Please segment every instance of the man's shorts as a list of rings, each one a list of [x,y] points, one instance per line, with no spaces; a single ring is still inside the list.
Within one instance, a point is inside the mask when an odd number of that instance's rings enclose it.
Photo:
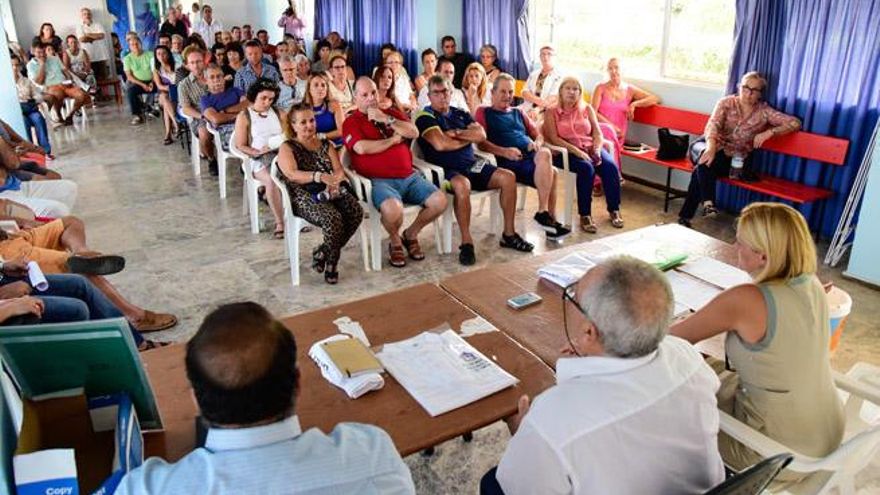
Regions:
[[[35,228],[21,230],[18,234],[14,234],[7,240],[0,242],[0,255],[6,261],[34,261],[38,263],[44,273],[56,274],[68,272],[67,261],[70,255],[61,244],[61,237],[64,232],[64,226],[61,218]]]
[[[500,156],[496,156],[498,166],[512,171],[515,175],[518,183],[527,185],[536,188],[534,178],[536,166],[534,159],[535,157],[535,152],[528,152],[522,159],[517,161],[509,160]]]
[[[437,191],[437,187],[427,180],[418,171],[415,171],[408,177],[400,179],[372,179],[372,199],[373,203],[377,209],[381,207],[382,203],[386,200],[392,198],[399,200],[405,204],[412,204],[423,205],[433,193]]]
[[[446,179],[450,180],[457,175],[461,175],[467,178],[470,182],[472,190],[479,191],[484,191],[489,189],[489,183],[493,174],[498,168],[482,159],[478,159],[471,167],[462,171],[448,169],[444,169]]]

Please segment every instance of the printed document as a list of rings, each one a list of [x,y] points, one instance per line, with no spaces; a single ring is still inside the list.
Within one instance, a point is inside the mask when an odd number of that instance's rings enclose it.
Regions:
[[[517,383],[518,379],[505,371],[474,348],[451,329],[441,333],[425,332],[400,342],[385,344],[377,356],[385,368],[430,415],[434,417],[466,405],[493,394]]]

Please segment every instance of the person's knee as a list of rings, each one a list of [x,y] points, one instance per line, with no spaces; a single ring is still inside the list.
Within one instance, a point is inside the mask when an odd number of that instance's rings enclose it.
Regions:
[[[542,148],[536,151],[535,157],[535,161],[536,165],[543,167],[552,167],[552,154],[548,148]]]
[[[402,222],[403,214],[403,205],[401,201],[395,198],[388,198],[381,203],[380,210],[381,215],[384,220],[389,223],[398,223]]]
[[[516,175],[512,171],[500,168],[495,171],[493,175],[496,179],[499,185],[500,189],[504,190],[508,190],[516,187]]]
[[[471,192],[471,186],[470,182],[467,178],[460,175],[457,175],[450,180],[453,190],[455,197],[467,197]]]
[[[65,230],[71,228],[78,228],[83,229],[85,228],[84,223],[81,219],[75,216],[71,215],[61,217],[62,225],[64,226]]]
[[[425,203],[425,207],[442,212],[446,208],[448,203],[447,199],[446,194],[441,191],[436,191],[429,196]],[[469,191],[469,184],[468,189]]]

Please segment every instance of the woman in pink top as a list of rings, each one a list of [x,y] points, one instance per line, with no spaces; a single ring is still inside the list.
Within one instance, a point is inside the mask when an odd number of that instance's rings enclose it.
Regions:
[[[633,118],[635,108],[658,104],[660,100],[657,96],[643,90],[634,85],[623,82],[620,73],[619,61],[615,58],[611,58],[607,64],[608,80],[597,85],[594,90],[592,97],[592,103],[598,113],[597,117],[600,121],[612,125],[619,145],[622,146],[625,138],[629,120]]]
[[[598,174],[605,189],[606,203],[612,226],[622,228],[624,224],[620,212],[620,177],[618,168],[613,157],[602,145],[603,139],[596,114],[591,105],[582,102],[583,87],[576,78],[567,77],[562,80],[559,91],[558,103],[545,113],[543,125],[543,135],[547,143],[566,148],[568,152],[569,170],[577,175],[576,181],[578,208],[581,229],[588,233],[596,233],[598,229],[592,218],[591,212],[592,188],[594,179]],[[554,157],[554,165],[562,168],[561,154]]]

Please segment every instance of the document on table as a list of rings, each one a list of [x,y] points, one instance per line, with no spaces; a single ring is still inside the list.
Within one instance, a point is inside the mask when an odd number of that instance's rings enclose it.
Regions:
[[[699,257],[687,261],[686,263],[678,267],[677,270],[691,275],[718,287],[724,289],[751,282],[752,280],[748,273],[736,267],[715,259],[706,257]]]
[[[547,280],[561,287],[567,287],[577,281],[591,268],[596,264],[585,255],[579,252],[575,252],[543,267],[539,268],[538,273],[539,277]]]
[[[430,415],[434,417],[474,402],[516,384],[519,380],[479,352],[451,329],[440,333],[424,332],[412,338],[393,343],[385,344],[377,356],[385,368]]]
[[[682,305],[694,311],[699,310],[721,292],[721,289],[706,282],[686,274],[675,271],[669,271],[665,273],[672,288],[677,312]]]

